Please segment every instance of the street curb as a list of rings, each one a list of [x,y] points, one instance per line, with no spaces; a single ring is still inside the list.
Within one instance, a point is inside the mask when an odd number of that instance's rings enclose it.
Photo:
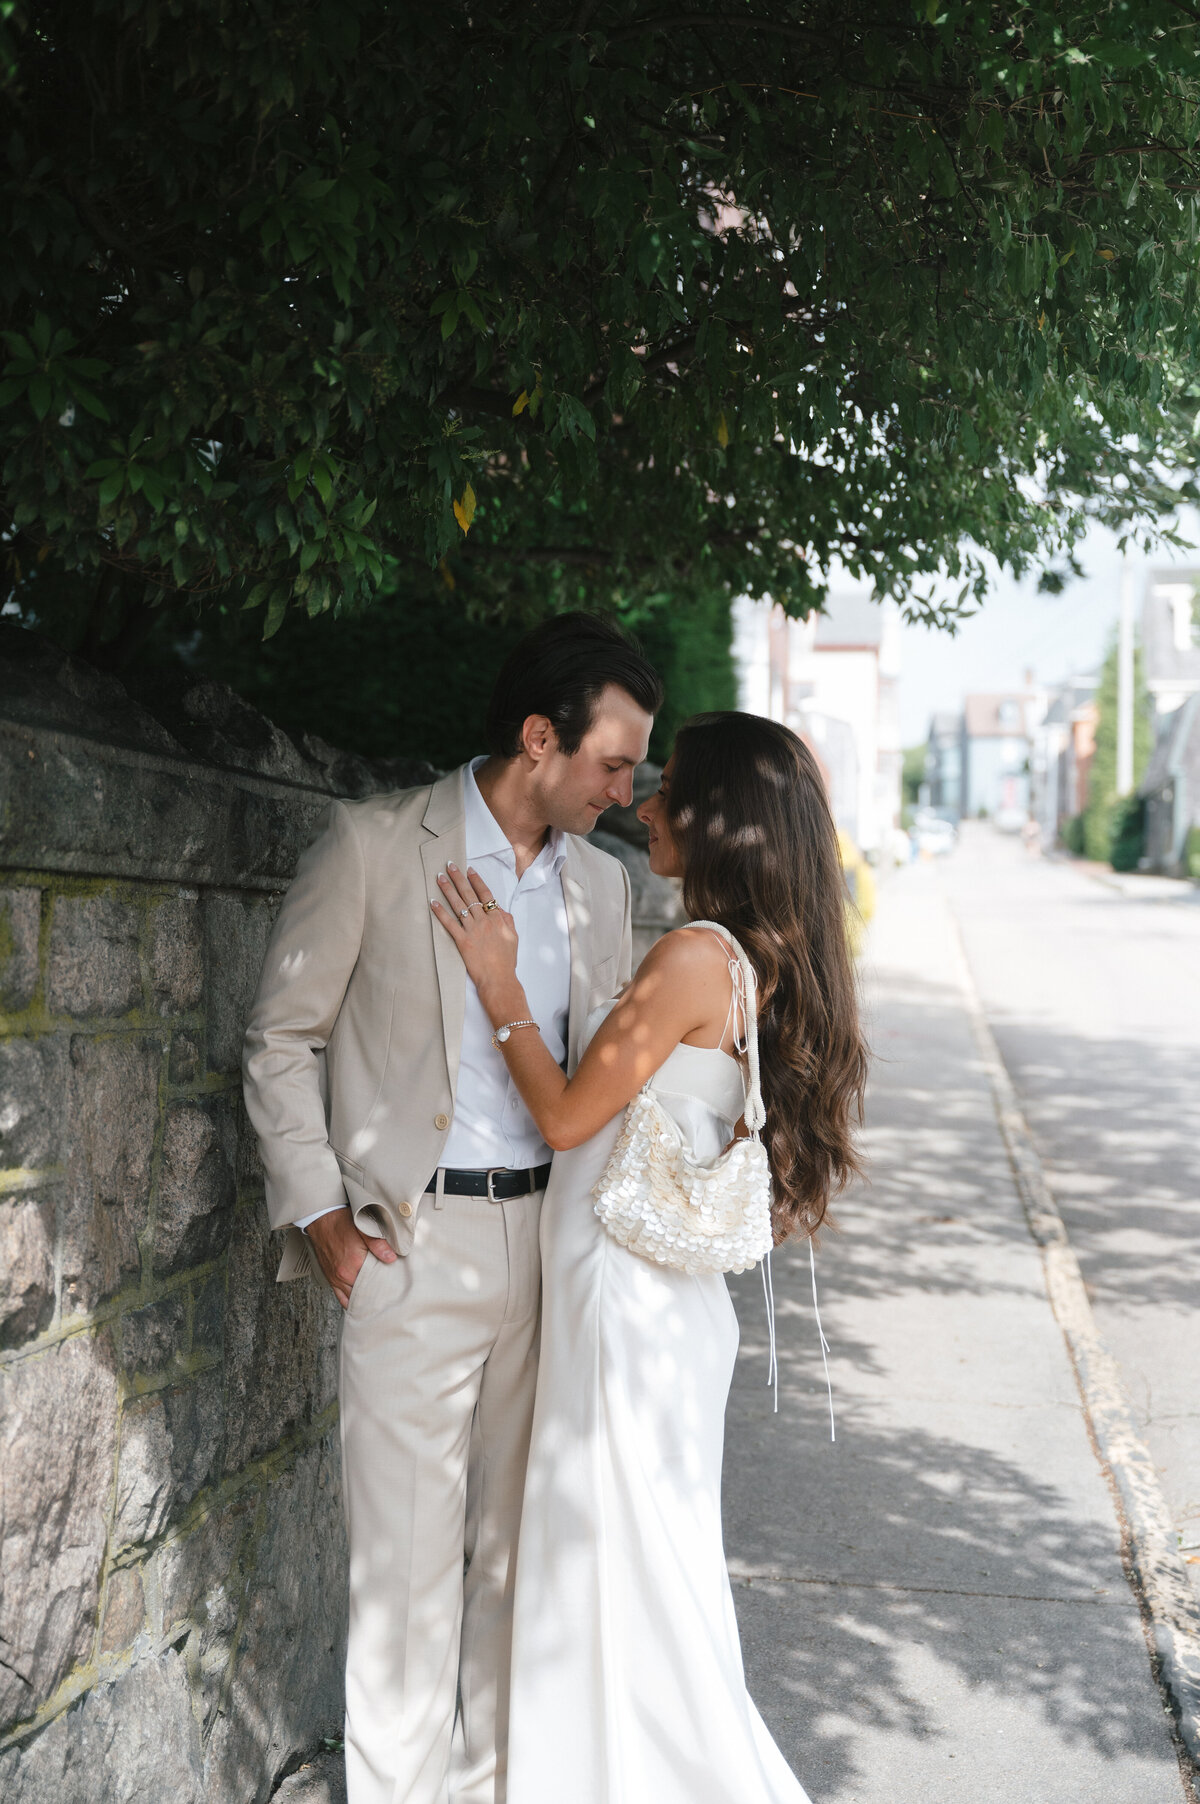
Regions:
[[[963,994],[1030,1233],[1041,1250],[1049,1298],[1072,1357],[1086,1418],[1100,1462],[1113,1487],[1125,1530],[1127,1571],[1144,1613],[1149,1639],[1186,1756],[1200,1775],[1200,1609],[1177,1546],[1177,1536],[1149,1450],[1138,1435],[1116,1361],[1100,1338],[1077,1259],[975,985],[958,921],[950,905]]]

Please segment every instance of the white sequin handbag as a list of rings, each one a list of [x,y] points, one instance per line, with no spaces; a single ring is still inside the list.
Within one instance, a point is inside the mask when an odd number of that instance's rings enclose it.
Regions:
[[[749,1078],[743,1115],[750,1137],[738,1140],[710,1162],[692,1159],[678,1127],[656,1097],[652,1078],[628,1106],[622,1131],[592,1196],[596,1213],[614,1240],[646,1259],[692,1274],[745,1271],[763,1259],[772,1249],[771,1182],[767,1151],[759,1136],[765,1120],[759,1073],[757,1026],[757,986],[753,967],[735,938],[717,923],[693,922],[718,932],[731,945],[730,970],[734,985],[734,1008],[742,1008]]]

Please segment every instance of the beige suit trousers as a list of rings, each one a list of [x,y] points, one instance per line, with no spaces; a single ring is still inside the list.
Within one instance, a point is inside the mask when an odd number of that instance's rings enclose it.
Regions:
[[[368,1256],[341,1324],[340,1389],[344,1482],[350,1545],[350,1619],[347,1670],[346,1752],[349,1804],[504,1804],[511,1623],[516,1547],[536,1381],[540,1297],[539,1192],[503,1203],[458,1196],[422,1199],[410,1253],[387,1266]]]

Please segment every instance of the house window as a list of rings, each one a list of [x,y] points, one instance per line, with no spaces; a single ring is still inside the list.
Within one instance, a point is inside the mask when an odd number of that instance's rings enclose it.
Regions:
[[[1196,619],[1196,589],[1192,583],[1160,585],[1156,593],[1168,603],[1171,612],[1173,646],[1176,651],[1185,652],[1195,648],[1200,641]]]

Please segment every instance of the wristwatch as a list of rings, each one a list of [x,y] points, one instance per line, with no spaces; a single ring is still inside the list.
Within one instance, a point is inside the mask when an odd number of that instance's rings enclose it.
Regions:
[[[496,1029],[492,1036],[492,1046],[498,1049],[508,1040],[515,1029],[531,1027],[536,1028],[538,1024],[534,1020],[524,1019],[505,1024]]]

